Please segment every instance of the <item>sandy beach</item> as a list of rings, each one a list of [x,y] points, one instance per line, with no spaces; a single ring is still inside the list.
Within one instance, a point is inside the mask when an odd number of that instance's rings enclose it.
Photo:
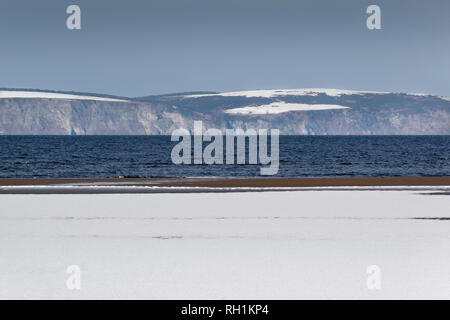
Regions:
[[[450,295],[450,242],[449,231],[450,176],[438,177],[377,177],[224,179],[220,178],[62,179],[0,179],[0,258],[0,299],[306,299],[448,299]],[[74,291],[66,285],[73,265],[81,271],[81,287]],[[370,267],[379,270],[379,288],[370,288]]]
[[[232,188],[245,187],[263,188],[278,187],[333,187],[358,186],[362,187],[367,186],[450,186],[450,176],[438,176],[420,177],[416,177],[344,177],[322,178],[210,178],[206,177],[186,178],[108,178],[104,179],[98,178],[71,178],[49,179],[0,179],[0,186],[22,186],[77,185],[99,185],[106,186],[110,185],[137,186],[149,185],[165,187],[196,187],[221,188],[228,187]]]

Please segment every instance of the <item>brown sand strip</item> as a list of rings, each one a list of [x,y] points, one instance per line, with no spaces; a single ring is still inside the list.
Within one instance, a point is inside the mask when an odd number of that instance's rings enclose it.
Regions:
[[[444,177],[365,177],[313,178],[267,178],[245,179],[230,179],[203,181],[181,181],[158,184],[162,186],[187,186],[210,187],[323,187],[358,186],[450,186],[450,176]]]
[[[254,178],[210,179],[206,178],[202,179],[192,179],[174,178],[170,179],[126,178],[95,179],[91,178],[83,179],[0,179],[0,186],[22,186],[45,185],[72,184],[86,183],[93,185],[100,183],[103,185],[112,185],[119,183],[123,186],[136,186],[155,185],[167,187],[173,186],[186,187],[293,187],[320,187],[385,186],[450,186],[450,176],[442,176],[438,177],[344,177],[322,178]]]
[[[121,179],[117,178],[106,178],[102,179],[90,178],[67,178],[49,179],[45,178],[31,179],[22,179],[20,178],[16,179],[0,178],[0,186],[42,186],[49,185],[68,184],[91,183],[89,184],[102,183],[110,183],[112,184],[120,182],[133,184],[134,183],[139,183],[149,181],[152,179],[138,178],[125,178]]]

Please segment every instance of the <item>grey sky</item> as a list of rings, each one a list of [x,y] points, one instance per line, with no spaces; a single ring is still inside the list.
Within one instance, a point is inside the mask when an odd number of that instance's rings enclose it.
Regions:
[[[404,92],[420,92],[450,96],[450,0],[339,0],[109,0],[1,0],[0,5],[0,87],[32,88],[81,91],[133,96],[196,90],[222,91],[256,89],[317,87]],[[82,30],[70,31],[66,29],[66,7],[71,4],[78,4],[82,11]],[[371,4],[380,5],[382,12],[382,30],[371,31],[366,28],[366,8]]]

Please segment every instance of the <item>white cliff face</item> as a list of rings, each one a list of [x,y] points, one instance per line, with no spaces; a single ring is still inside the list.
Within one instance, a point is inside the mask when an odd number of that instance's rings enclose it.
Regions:
[[[440,97],[419,94],[413,95],[326,89],[298,89],[294,90],[268,90],[218,94],[153,96],[134,100],[125,98],[123,100],[105,97],[62,93],[0,90],[0,134],[24,134],[43,135],[48,134],[71,135],[92,135],[96,134],[111,135],[169,135],[177,128],[192,129],[194,120],[202,120],[207,128],[279,129],[281,134],[319,135],[376,134],[450,134],[450,101]]]
[[[155,135],[165,133],[172,123],[171,119],[165,119],[165,122],[158,118],[160,111],[154,106],[148,103],[108,101],[53,99],[38,99],[0,99],[0,130],[5,134],[26,134],[39,135],[43,134],[58,135],[89,135],[100,134],[111,135],[116,134],[123,135],[134,134],[143,135],[150,134]]]

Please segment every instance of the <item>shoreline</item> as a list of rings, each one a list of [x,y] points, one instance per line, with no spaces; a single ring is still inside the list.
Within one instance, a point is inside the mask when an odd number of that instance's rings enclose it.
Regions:
[[[25,186],[104,186],[143,187],[147,186],[160,187],[192,187],[215,188],[276,188],[291,187],[295,188],[308,187],[385,187],[408,186],[450,186],[450,176],[412,176],[408,177],[338,177],[316,178],[213,178],[206,177],[190,178],[78,178],[56,178],[34,179],[0,178],[0,187]]]

